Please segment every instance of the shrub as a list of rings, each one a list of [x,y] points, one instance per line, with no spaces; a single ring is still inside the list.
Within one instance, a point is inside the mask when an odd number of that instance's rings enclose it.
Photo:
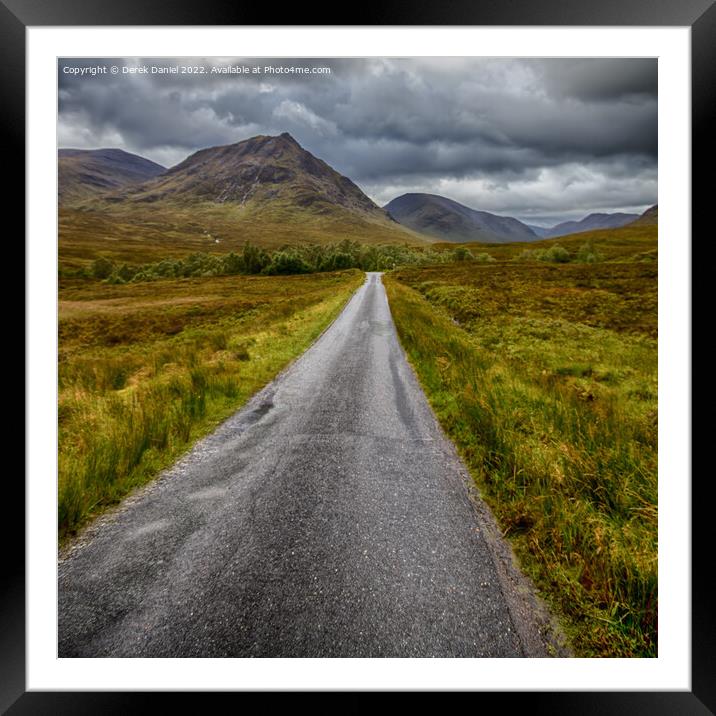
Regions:
[[[273,254],[270,264],[263,269],[262,273],[269,275],[278,275],[301,274],[311,272],[311,267],[298,255],[286,252],[279,252]]]
[[[223,265],[225,273],[232,275],[242,273],[245,269],[245,263],[243,257],[239,256],[233,252],[230,252],[223,260]]]
[[[247,242],[244,247],[243,254],[243,261],[246,272],[250,274],[256,274],[261,272],[270,262],[270,257],[265,251]]]
[[[570,254],[565,248],[555,244],[544,252],[540,259],[544,261],[559,263],[567,263],[570,259]]]
[[[595,249],[592,241],[589,241],[582,246],[580,248],[575,259],[576,261],[584,263],[596,263],[603,260],[603,256]]]
[[[558,263],[566,263],[571,260],[571,256],[567,250],[563,247],[556,244],[547,249],[524,249],[517,259],[523,261],[538,261]]]
[[[474,257],[467,247],[461,246],[454,249],[452,253],[453,259],[455,261],[466,261],[473,260]]]
[[[329,261],[326,262],[327,270],[341,270],[351,268],[356,263],[353,257],[349,254],[345,252],[336,252],[331,256]]]
[[[114,265],[112,261],[104,257],[99,257],[92,262],[91,269],[91,273],[94,278],[101,279],[106,279],[114,272]]]

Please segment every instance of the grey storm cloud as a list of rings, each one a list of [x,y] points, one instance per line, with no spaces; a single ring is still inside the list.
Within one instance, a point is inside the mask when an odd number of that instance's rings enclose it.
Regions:
[[[624,59],[605,58],[600,60],[588,59],[576,59],[570,62],[554,59],[542,60],[541,65],[545,86],[548,91],[558,97],[571,97],[587,101],[612,101],[656,97],[657,93],[657,64],[654,59],[642,58]],[[536,69],[540,72],[540,64]]]
[[[239,141],[254,135],[289,132],[307,149],[356,181],[380,205],[408,190],[443,194],[478,209],[511,214],[538,223],[580,217],[591,211],[640,211],[657,201],[657,59],[517,59],[445,58],[288,59],[284,58],[61,59],[58,64],[58,128],[59,146],[85,148],[117,146],[167,165],[176,164],[196,149]],[[125,68],[183,66],[204,66],[204,73],[129,73]],[[265,73],[264,67],[330,68],[330,73]],[[260,67],[261,73],[214,73],[211,68]]]

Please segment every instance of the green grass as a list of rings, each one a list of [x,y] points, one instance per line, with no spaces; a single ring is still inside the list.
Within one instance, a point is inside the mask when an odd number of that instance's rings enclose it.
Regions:
[[[645,247],[636,245],[629,251],[615,250],[619,263],[549,265],[515,262],[398,269],[384,279],[398,333],[441,424],[457,446],[520,561],[559,616],[578,656],[656,656],[657,644],[657,264],[629,259]]]
[[[354,270],[316,275],[281,277],[211,277],[112,286],[95,281],[69,281],[59,291],[58,425],[59,429],[58,522],[61,542],[76,532],[92,517],[171,464],[196,441],[233,412],[292,360],[302,353],[332,321],[364,278],[362,272]]]

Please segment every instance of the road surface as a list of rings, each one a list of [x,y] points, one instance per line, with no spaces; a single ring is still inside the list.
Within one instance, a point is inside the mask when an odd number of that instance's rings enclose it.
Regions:
[[[58,652],[60,657],[497,657],[546,656],[544,618],[521,576],[510,565],[509,550],[499,537],[484,505],[468,491],[469,478],[451,443],[443,436],[398,342],[380,275],[373,272],[322,337],[294,364],[155,483],[129,498],[119,510],[100,518],[58,564]]]

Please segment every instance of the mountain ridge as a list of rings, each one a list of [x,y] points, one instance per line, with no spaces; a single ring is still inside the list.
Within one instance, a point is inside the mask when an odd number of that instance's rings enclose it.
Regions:
[[[398,222],[414,230],[428,235],[440,241],[459,243],[476,241],[488,243],[504,243],[514,241],[531,241],[540,239],[527,225],[512,217],[498,215],[473,209],[446,197],[427,193],[406,193],[388,202],[383,208]]]
[[[655,204],[646,210],[631,223],[631,225],[641,226],[654,225],[658,225],[658,204]]]
[[[143,157],[118,148],[83,149],[67,148],[59,148],[58,153],[58,197],[61,204],[65,204],[95,198],[103,193],[148,180],[166,171],[166,167]]]
[[[634,222],[657,223],[659,207],[653,206],[642,215],[593,213],[578,221],[563,222],[551,228],[531,226],[515,218],[473,209],[446,197],[427,193],[404,193],[381,208],[351,180],[302,147],[288,132],[277,135],[258,135],[230,144],[201,148],[169,168],[121,149],[60,149],[58,153],[58,198],[63,214],[60,232],[82,233],[84,240],[97,230],[110,239],[131,233],[133,225],[138,227],[137,241],[143,237],[170,247],[172,237],[193,235],[192,242],[211,236],[215,244],[228,238],[230,247],[241,238],[263,243],[333,241],[345,234],[358,240],[425,244],[435,241],[493,243],[529,242],[597,229],[618,227]]]
[[[288,200],[302,207],[329,202],[354,211],[359,211],[386,219],[385,213],[349,179],[300,146],[290,134],[284,133],[276,136],[260,135],[232,144],[205,148],[195,152],[157,177],[120,193],[116,199],[152,202],[161,200],[206,201],[219,204],[228,203],[244,205],[251,201],[260,203]]]
[[[545,238],[555,238],[575,233],[579,233],[601,229],[618,228],[632,222],[637,219],[639,215],[619,212],[607,213],[594,212],[589,214],[582,219],[577,221],[573,220],[560,223],[548,229]]]

